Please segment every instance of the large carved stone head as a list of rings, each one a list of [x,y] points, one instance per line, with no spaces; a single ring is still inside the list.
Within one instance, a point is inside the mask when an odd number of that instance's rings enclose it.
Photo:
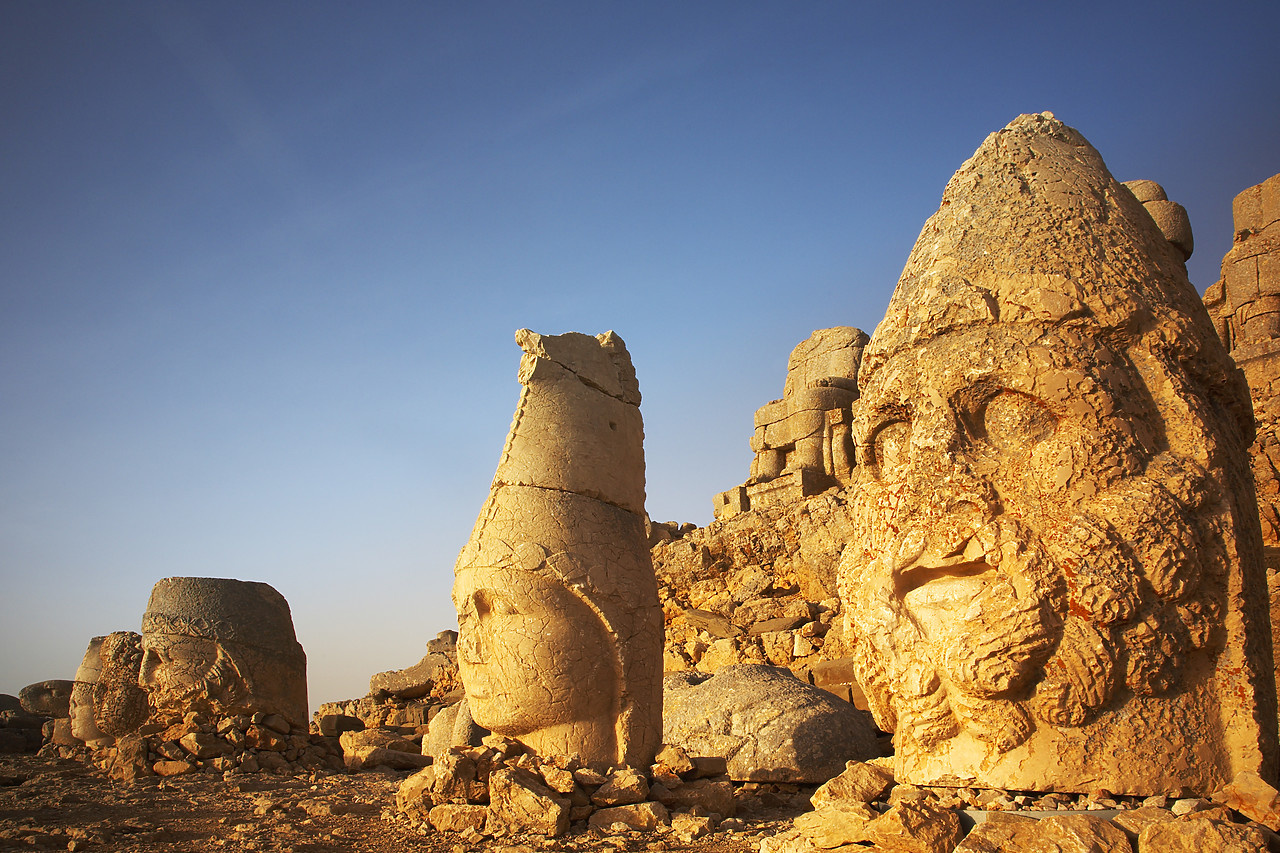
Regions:
[[[662,617],[643,524],[644,468],[638,385],[624,343],[613,333],[592,337],[577,333],[547,337],[523,330],[516,337],[525,354],[520,367],[521,397],[491,491],[469,540],[458,558],[453,596],[459,619],[459,669],[474,721],[492,731],[514,737],[541,755],[577,755],[589,764],[649,764],[660,740]]]
[[[178,578],[163,579],[154,586],[142,624],[143,659],[138,683],[149,691],[151,704],[158,712],[179,715],[192,710],[221,715],[258,712],[279,713],[296,726],[307,724],[306,657],[296,639],[287,600],[268,584],[220,578]]]
[[[838,573],[861,680],[880,727],[894,732],[898,779],[918,784],[972,784],[1019,789],[1092,790],[1153,794],[1187,786],[1207,793],[1242,769],[1273,769],[1274,745],[1259,534],[1245,452],[1253,431],[1247,389],[1224,352],[1177,255],[1134,195],[1114,180],[1084,137],[1047,114],[1020,117],[987,140],[947,185],[939,211],[927,222],[864,356],[854,430],[863,477],[856,493],[857,532]]]

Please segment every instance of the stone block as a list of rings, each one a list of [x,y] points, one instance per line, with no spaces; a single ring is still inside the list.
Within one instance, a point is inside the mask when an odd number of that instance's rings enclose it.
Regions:
[[[469,831],[480,832],[485,826],[489,809],[484,805],[478,805],[446,803],[432,807],[428,815],[428,821],[436,831],[461,833]]]
[[[1262,208],[1262,185],[1257,185],[1246,189],[1235,196],[1232,203],[1233,223],[1237,235],[1247,232],[1258,232],[1264,227]]]
[[[508,767],[496,771],[490,776],[489,787],[490,804],[485,827],[485,833],[495,835],[526,833],[539,834],[551,837],[562,835],[567,830],[569,815],[569,802],[551,791],[530,771]]]

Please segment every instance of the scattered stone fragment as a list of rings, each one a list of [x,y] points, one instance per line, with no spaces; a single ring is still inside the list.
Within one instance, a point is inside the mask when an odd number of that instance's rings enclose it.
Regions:
[[[892,772],[882,767],[857,761],[848,761],[845,770],[817,788],[812,797],[812,802],[815,808],[819,808],[826,804],[852,801],[868,803],[883,799],[894,783]]]
[[[487,806],[481,805],[445,803],[434,807],[429,811],[428,819],[432,827],[438,831],[446,831],[463,833],[468,831],[479,832],[484,828],[489,810]]]
[[[534,833],[552,837],[562,835],[568,826],[569,808],[567,801],[550,790],[530,771],[507,767],[496,771],[489,778],[489,795],[490,803],[484,832],[491,835]]]

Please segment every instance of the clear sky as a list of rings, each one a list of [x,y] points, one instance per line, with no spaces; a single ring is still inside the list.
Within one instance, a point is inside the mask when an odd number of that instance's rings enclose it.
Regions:
[[[1051,110],[1095,144],[1118,179],[1153,178],[1190,211],[1197,247],[1188,269],[1201,291],[1214,281],[1232,238],[1231,197],[1280,171],[1280,3],[1140,3],[680,2],[59,2],[0,0],[0,650],[0,693],[46,678],[71,678],[90,636],[138,627],[152,583],[166,575],[221,576],[269,582],[288,598],[310,665],[310,703],[363,696],[371,673],[415,664],[436,632],[453,627],[452,566],[486,494],[518,396],[516,330],[618,332],[630,347],[644,397],[649,512],[656,520],[710,521],[712,495],[746,479],[753,409],[781,395],[788,351],[817,327],[877,324],[911,246],[951,175],[987,135],[1021,113]]]

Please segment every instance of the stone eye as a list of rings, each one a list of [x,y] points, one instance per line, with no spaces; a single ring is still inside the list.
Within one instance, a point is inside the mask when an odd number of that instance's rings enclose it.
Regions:
[[[898,420],[886,423],[876,431],[873,441],[875,463],[882,477],[896,473],[907,464],[911,431],[909,421]]]
[[[499,592],[489,589],[481,589],[475,593],[474,598],[476,613],[481,619],[491,615],[498,616],[515,615],[518,611],[512,601],[506,596]]]
[[[1041,402],[1026,394],[1010,391],[1004,391],[997,394],[988,401],[983,411],[982,424],[988,442],[997,449],[1006,452],[1023,452],[1054,434],[1058,420]]]

